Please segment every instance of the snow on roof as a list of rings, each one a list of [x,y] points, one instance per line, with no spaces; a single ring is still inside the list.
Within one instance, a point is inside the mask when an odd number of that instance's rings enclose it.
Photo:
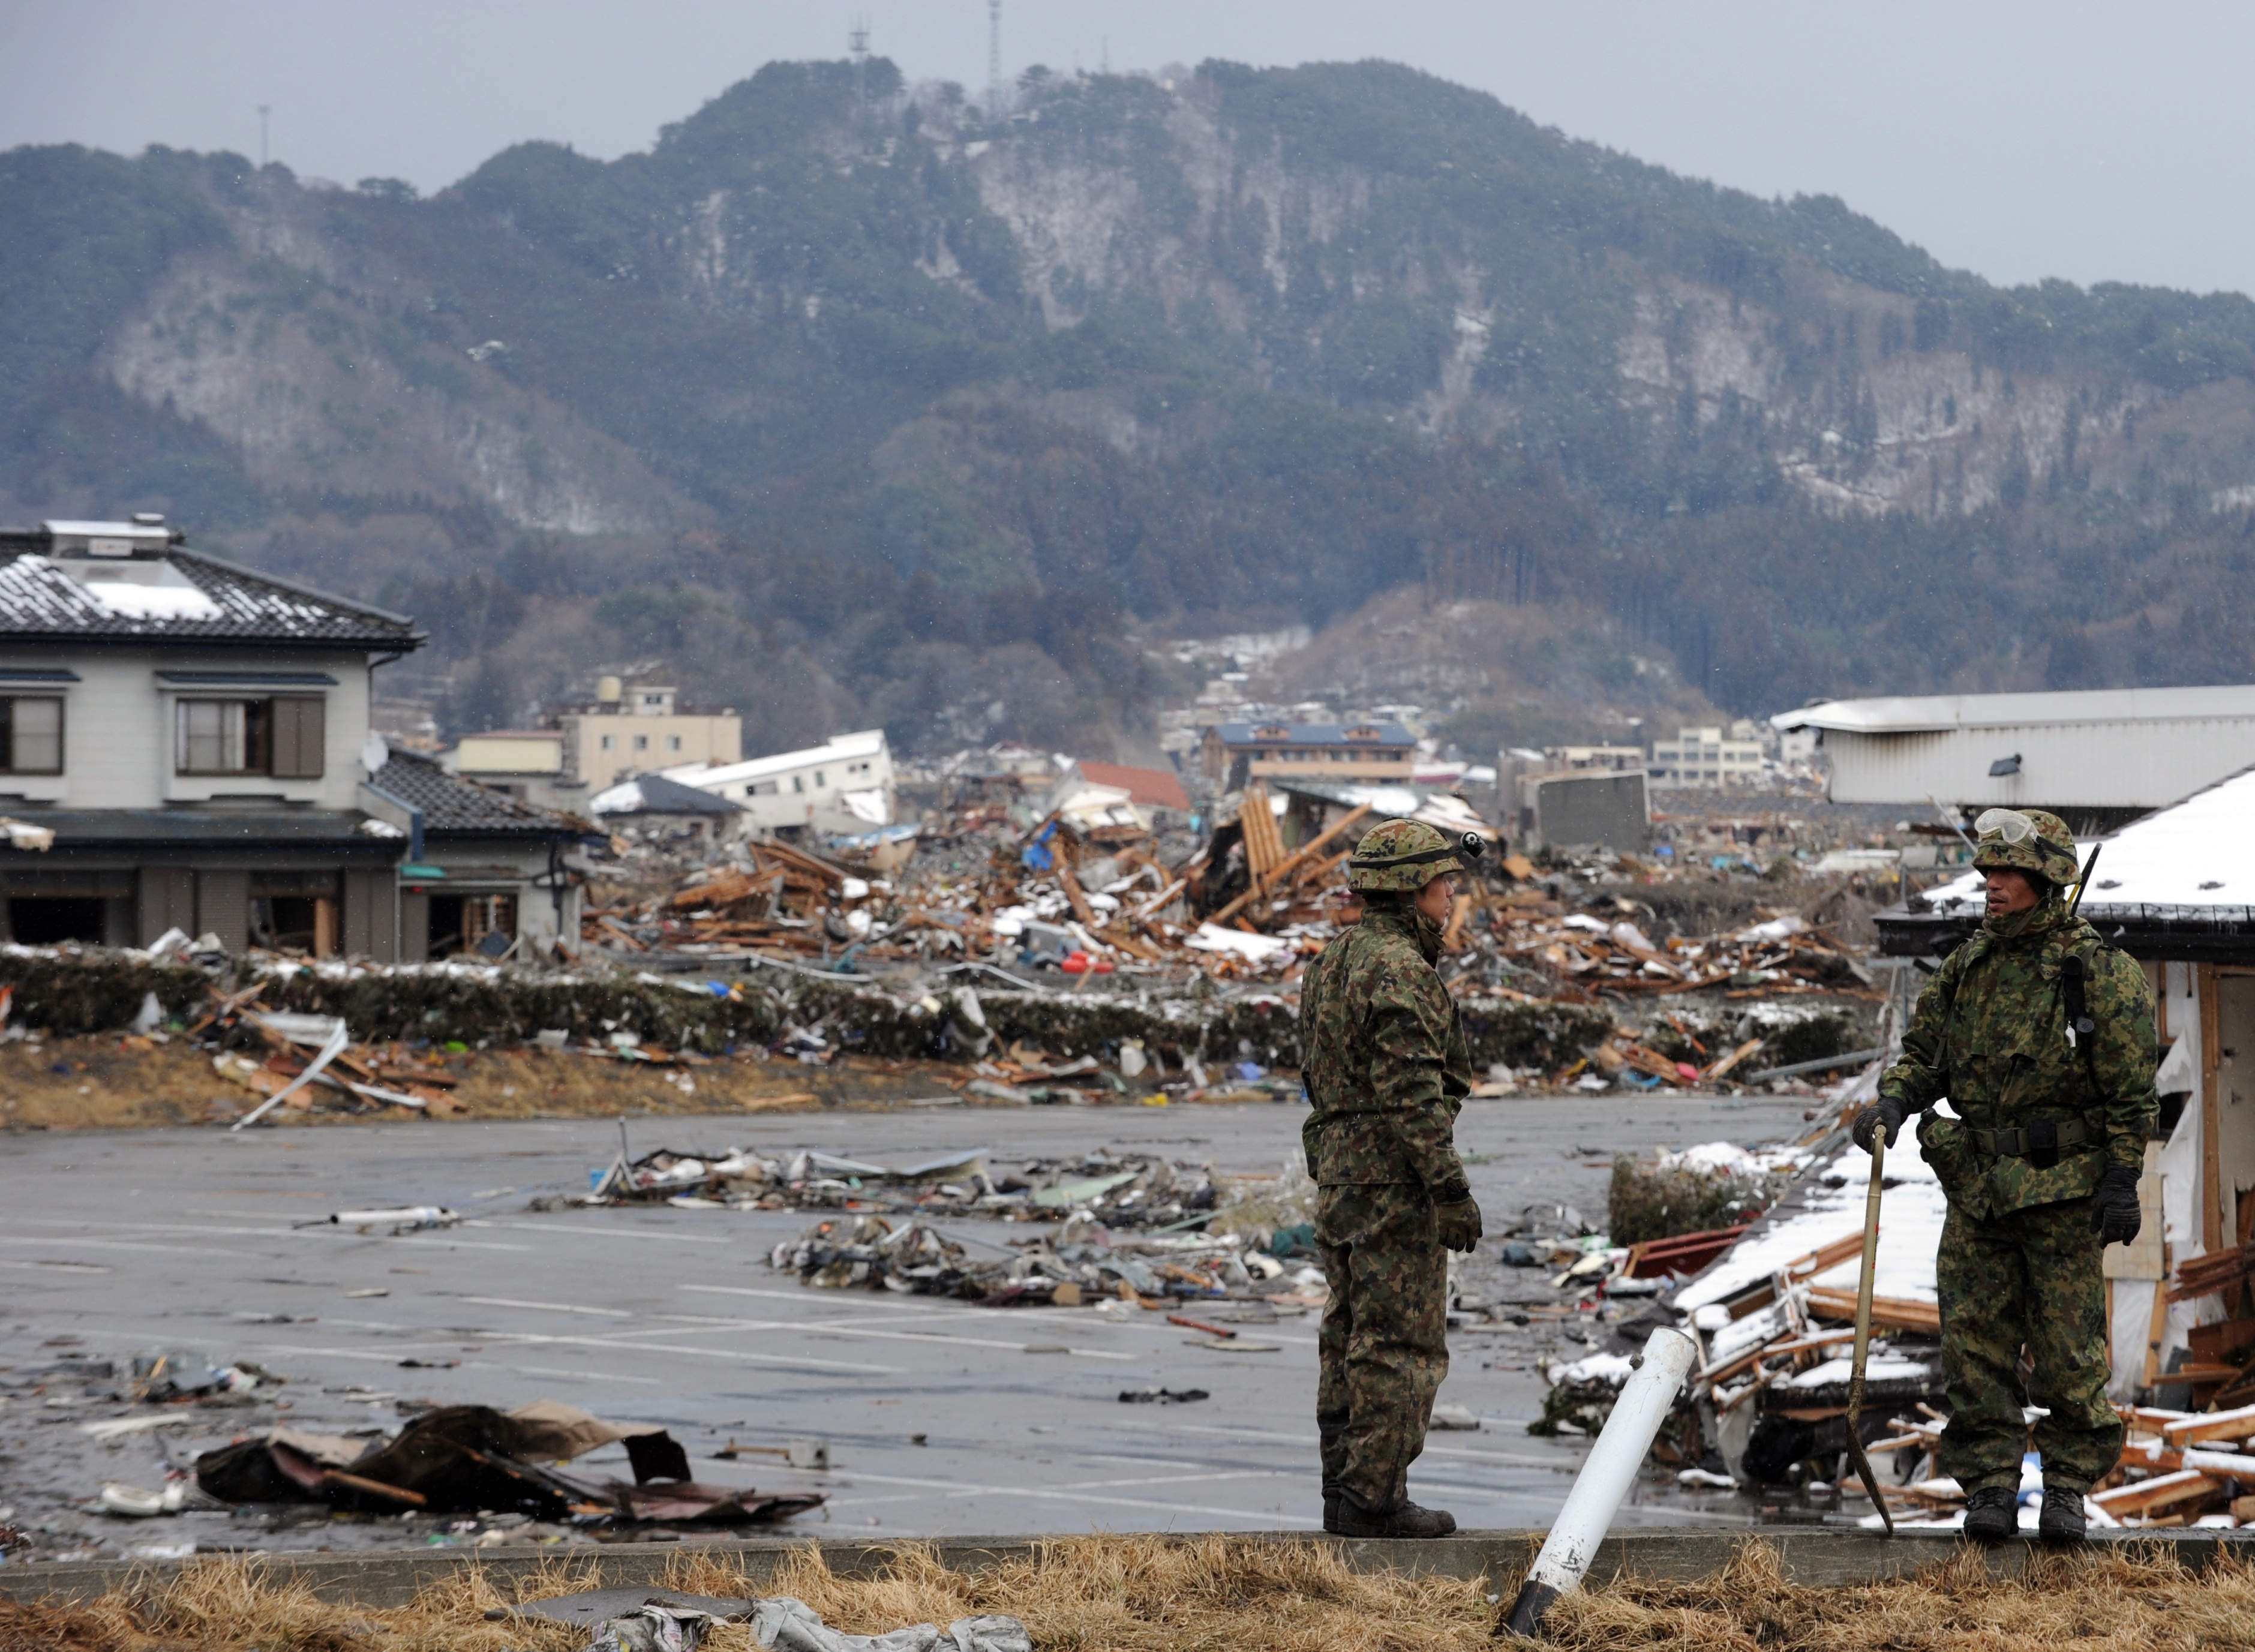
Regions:
[[[685,785],[657,774],[646,774],[606,790],[589,799],[588,811],[595,816],[640,813],[713,815],[738,813],[740,806],[696,787]]]
[[[2104,851],[2080,910],[2095,924],[2175,917],[2206,917],[2255,907],[2255,875],[2245,869],[2245,846],[2255,840],[2255,768],[2226,778],[2104,839]],[[1983,873],[1972,869],[1925,894],[1935,911],[1946,916],[1978,915],[1985,903]]]
[[[127,567],[150,568],[150,562],[65,566],[43,553],[0,545],[0,639],[29,640],[310,643],[389,650],[414,649],[425,639],[410,619],[172,546],[160,565],[171,576],[160,581],[129,578]]]
[[[2255,685],[2212,686],[1876,698],[1830,701],[1774,715],[1769,721],[1781,731],[1806,728],[1875,735],[2061,724],[2214,719],[2255,719]]]

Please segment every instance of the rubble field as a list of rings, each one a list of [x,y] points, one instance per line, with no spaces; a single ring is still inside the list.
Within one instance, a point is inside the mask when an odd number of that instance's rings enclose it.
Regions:
[[[1045,1651],[1170,1652],[1227,1647],[1237,1652],[1324,1652],[1344,1646],[1417,1652],[1493,1646],[1500,1606],[1517,1581],[1352,1571],[1331,1543],[1270,1537],[1100,1536],[1050,1540],[1032,1557],[972,1574],[945,1568],[927,1547],[908,1543],[876,1576],[839,1576],[813,1547],[793,1550],[759,1584],[723,1551],[681,1550],[652,1594],[680,1593],[735,1605],[792,1599],[843,1634],[877,1634],[1001,1613]],[[1814,1587],[1787,1581],[1774,1548],[1751,1538],[1728,1567],[1688,1583],[1618,1579],[1563,1599],[1547,1618],[1544,1643],[1570,1650],[1663,1646],[1689,1652],[1859,1652],[1974,1645],[1990,1652],[2046,1652],[2069,1641],[2132,1652],[2222,1652],[2255,1647],[2255,1565],[2229,1556],[2195,1574],[2158,1547],[2034,1556],[2015,1577],[1994,1578],[1979,1554],[1960,1550],[1910,1578],[1858,1586]],[[596,1587],[593,1571],[562,1559],[508,1591],[473,1567],[426,1588],[408,1606],[388,1609],[323,1599],[245,1563],[218,1559],[78,1606],[0,1599],[0,1645],[89,1652],[228,1652],[256,1647],[396,1648],[407,1652],[579,1652],[588,1628],[515,1608]],[[694,1624],[710,1652],[754,1652],[752,1626],[728,1620]]]

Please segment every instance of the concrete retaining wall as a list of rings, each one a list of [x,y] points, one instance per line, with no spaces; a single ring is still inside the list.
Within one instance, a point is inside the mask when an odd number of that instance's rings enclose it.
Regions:
[[[1751,1535],[1775,1547],[1789,1579],[1809,1587],[1858,1585],[1909,1573],[1951,1556],[1956,1541],[1947,1535],[1887,1538],[1879,1534],[1826,1529],[1732,1529],[1629,1530],[1609,1536],[1591,1571],[1594,1580],[1631,1575],[1685,1581],[1718,1571]],[[502,1589],[558,1558],[600,1568],[600,1586],[655,1585],[679,1545],[653,1543],[568,1548],[527,1546],[334,1554],[283,1554],[263,1557],[277,1580],[301,1581],[324,1598],[378,1607],[404,1606],[420,1590],[475,1564]],[[1352,1567],[1488,1578],[1500,1594],[1514,1591],[1545,1534],[1505,1530],[1462,1533],[1435,1542],[1345,1540],[1292,1534],[1254,1535],[1260,1541],[1324,1543],[1339,1549]],[[194,1561],[40,1564],[0,1567],[0,1592],[23,1599],[89,1599],[121,1587],[158,1585]],[[2255,1532],[2195,1531],[2096,1535],[2093,1540],[2157,1543],[2197,1571],[2228,1552],[2255,1558]],[[944,1565],[971,1573],[1035,1554],[1042,1539],[1009,1537],[938,1539],[933,1544]],[[848,1576],[874,1576],[891,1560],[896,1544],[833,1540],[818,1543],[832,1571]],[[706,1551],[739,1561],[756,1587],[771,1575],[780,1556],[800,1544],[779,1539],[714,1542]],[[2021,1540],[1988,1550],[1991,1571],[2000,1576],[2017,1573],[2034,1548]]]

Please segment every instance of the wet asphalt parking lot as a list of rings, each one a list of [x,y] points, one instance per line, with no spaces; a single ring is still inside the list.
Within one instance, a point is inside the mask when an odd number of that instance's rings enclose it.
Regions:
[[[119,1360],[166,1346],[256,1362],[288,1379],[276,1402],[233,1410],[192,1407],[165,1433],[96,1445],[81,1425],[129,1408],[69,1393],[10,1391],[0,1410],[0,1498],[50,1554],[59,1546],[362,1547],[429,1539],[376,1522],[268,1529],[216,1510],[137,1522],[89,1511],[102,1480],[159,1485],[165,1463],[276,1421],[331,1432],[397,1427],[397,1399],[513,1407],[547,1396],[612,1419],[659,1422],[683,1442],[702,1481],[825,1491],[830,1502],[783,1529],[842,1536],[1317,1528],[1321,1523],[1315,1439],[1316,1321],[1301,1317],[1247,1334],[1275,1351],[1219,1354],[1157,1313],[985,1309],[956,1301],[807,1289],[768,1266],[769,1249],[816,1219],[809,1213],[641,1207],[528,1212],[533,1194],[580,1190],[619,1148],[615,1121],[579,1121],[16,1135],[0,1139],[9,1195],[0,1208],[0,1364],[19,1374],[67,1355]],[[1265,1107],[961,1109],[629,1121],[634,1149],[812,1148],[888,1163],[984,1145],[996,1159],[1133,1148],[1235,1171],[1275,1169],[1296,1143],[1303,1108]],[[1749,1144],[1798,1133],[1803,1098],[1651,1098],[1598,1095],[1470,1102],[1457,1129],[1493,1239],[1528,1203],[1570,1201],[1601,1223],[1612,1155],[1725,1138]],[[1476,1529],[1541,1526],[1559,1505],[1583,1457],[1583,1442],[1528,1436],[1543,1388],[1523,1332],[1477,1325],[1452,1334],[1452,1371],[1441,1394],[1483,1418],[1480,1432],[1435,1432],[1412,1473],[1412,1495]],[[460,1227],[394,1236],[299,1224],[341,1210],[422,1204],[465,1212]],[[1744,1519],[1733,1499],[1690,1500],[1656,1485],[1623,1522]],[[830,1441],[829,1471],[795,1470],[772,1454],[713,1459],[727,1441],[771,1447],[808,1435]],[[1028,1225],[945,1220],[951,1236],[994,1243],[1039,1231]],[[1123,1388],[1205,1388],[1192,1405],[1121,1404]],[[592,1473],[627,1473],[617,1447],[581,1460]]]

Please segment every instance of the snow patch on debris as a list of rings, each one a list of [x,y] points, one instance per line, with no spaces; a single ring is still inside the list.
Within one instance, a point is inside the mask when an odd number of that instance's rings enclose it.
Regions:
[[[1674,1299],[1675,1307],[1685,1313],[1726,1299],[1775,1274],[1790,1262],[1861,1230],[1869,1181],[1869,1156],[1849,1144],[1812,1176],[1805,1195],[1805,1209],[1743,1241],[1704,1276],[1688,1286]],[[1876,1295],[1925,1302],[1936,1301],[1935,1258],[1947,1207],[1937,1178],[1923,1159],[1914,1130],[1907,1128],[1886,1155],[1885,1193],[1874,1288]],[[1811,1284],[1855,1288],[1860,1274],[1860,1256],[1853,1256],[1812,1278]]]

